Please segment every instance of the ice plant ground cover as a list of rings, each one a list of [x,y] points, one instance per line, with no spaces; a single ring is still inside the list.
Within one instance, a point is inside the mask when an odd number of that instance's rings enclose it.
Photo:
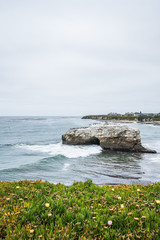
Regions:
[[[72,186],[67,186],[60,184],[55,185],[48,182],[36,181],[4,182],[0,182],[0,239],[56,239],[133,239],[160,239],[160,183],[156,183],[147,185],[131,185],[103,186],[101,187],[93,184],[91,180],[84,182],[74,182]]]

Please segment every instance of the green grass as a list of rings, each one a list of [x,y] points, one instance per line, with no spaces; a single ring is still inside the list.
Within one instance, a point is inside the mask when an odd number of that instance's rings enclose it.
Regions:
[[[28,239],[98,239],[134,239],[160,239],[160,183],[156,183],[148,185],[131,185],[105,186],[101,187],[93,184],[91,180],[84,182],[76,182],[71,186],[67,186],[60,184],[55,185],[48,182],[36,181],[4,182],[0,182],[0,239],[15,239],[19,240]],[[108,225],[108,221],[112,221],[112,225]]]

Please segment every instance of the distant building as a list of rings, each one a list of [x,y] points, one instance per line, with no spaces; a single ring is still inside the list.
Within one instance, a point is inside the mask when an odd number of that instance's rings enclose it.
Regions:
[[[156,115],[155,114],[151,113],[143,113],[143,115],[152,116]]]
[[[144,114],[140,111],[141,112],[136,112],[135,111],[134,116],[138,117],[143,115]]]
[[[134,116],[134,113],[132,112],[128,112],[123,115],[125,116]]]
[[[116,113],[112,112],[107,115],[111,116],[121,116],[123,115]]]

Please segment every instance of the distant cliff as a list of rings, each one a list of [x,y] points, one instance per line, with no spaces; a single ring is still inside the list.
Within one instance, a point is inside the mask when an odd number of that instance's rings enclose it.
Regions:
[[[124,116],[108,115],[85,115],[87,116],[83,116],[82,119],[86,119],[101,120],[125,120],[138,121],[138,117],[134,116]]]
[[[120,115],[121,114],[117,115],[87,115],[82,117],[82,119],[86,119],[101,120],[110,120],[127,121],[133,121],[140,122],[160,124],[160,116],[159,114],[147,115],[143,114],[138,116],[128,115],[129,116],[125,115]]]

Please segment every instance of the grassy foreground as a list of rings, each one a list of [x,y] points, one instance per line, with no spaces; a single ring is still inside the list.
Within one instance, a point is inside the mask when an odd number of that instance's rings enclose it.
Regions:
[[[98,186],[93,184],[91,180],[84,182],[76,182],[70,187],[60,184],[55,185],[48,182],[36,181],[4,182],[0,182],[0,239],[15,239],[19,240],[26,239],[103,239],[160,239],[160,183],[156,183],[148,185],[119,185],[115,187],[111,186]]]

